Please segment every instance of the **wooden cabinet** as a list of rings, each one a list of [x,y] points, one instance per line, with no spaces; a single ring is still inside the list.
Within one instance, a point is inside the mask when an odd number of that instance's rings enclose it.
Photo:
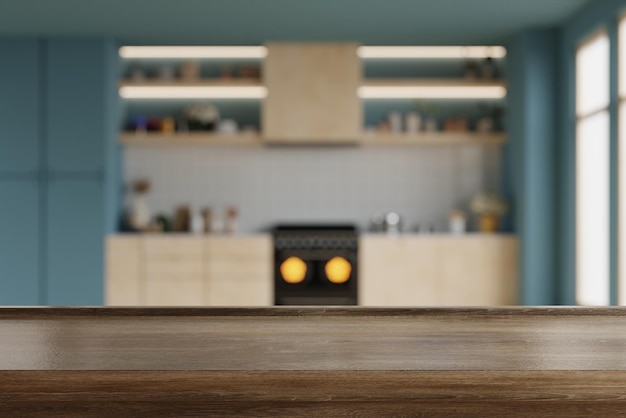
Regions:
[[[442,282],[431,279],[437,276],[437,266],[432,262],[437,256],[439,244],[431,240],[409,239],[403,237],[391,238],[381,237],[365,237],[360,240],[359,247],[359,304],[366,306],[414,306],[440,304],[440,298]]]
[[[145,304],[152,306],[166,306],[203,305],[203,287],[205,267],[203,257],[204,240],[200,238],[181,236],[172,237],[162,236],[156,236],[143,240],[143,257],[145,269]]]
[[[106,305],[175,306],[271,306],[273,302],[273,250],[272,239],[270,235],[236,236],[115,235],[107,238]],[[512,305],[517,302],[517,239],[511,236],[473,234],[461,236],[435,235],[426,236],[406,235],[395,237],[380,235],[365,235],[360,238],[359,259],[359,304],[365,306],[473,306]]]
[[[517,303],[517,239],[511,236],[485,235],[473,234],[460,236],[444,235],[390,237],[381,235],[366,235],[361,238],[359,251],[359,304],[366,306],[473,306],[512,305]]]
[[[263,75],[268,94],[262,107],[262,125],[265,138],[268,142],[347,141],[355,141],[361,136],[363,115],[362,105],[357,93],[362,77],[361,61],[357,55],[357,44],[350,43],[326,44],[304,43],[268,44],[268,55],[263,64]]]
[[[205,299],[210,306],[273,306],[273,244],[270,236],[256,237],[229,237],[225,236],[212,238],[207,241],[207,249],[208,271],[210,286],[206,291]]]
[[[108,238],[107,246],[106,293],[106,305],[174,306],[271,306],[273,301],[273,248],[270,236],[218,236],[204,237],[164,235],[136,236],[117,235]]]
[[[142,305],[144,302],[144,295],[145,279],[144,272],[145,268],[142,259],[143,252],[141,238],[129,235],[127,236],[117,236],[109,238],[106,243],[105,278],[105,300],[107,305],[126,306]]]

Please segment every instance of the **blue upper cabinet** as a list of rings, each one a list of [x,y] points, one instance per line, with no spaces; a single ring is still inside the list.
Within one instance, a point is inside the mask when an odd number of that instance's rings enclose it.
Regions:
[[[47,252],[46,256],[48,305],[85,305],[94,306],[103,304],[103,274],[104,188],[103,181],[83,179],[69,179],[67,180],[52,180],[48,183],[47,192],[48,209],[47,213],[46,242]]]
[[[103,173],[105,162],[106,142],[111,129],[110,89],[115,87],[110,85],[110,43],[104,40],[76,39],[53,39],[46,42],[46,116],[47,168],[54,173]]]
[[[40,76],[39,67],[40,56],[39,41],[32,39],[0,39],[0,173],[25,173],[34,172],[38,167],[40,118],[39,120]]]
[[[40,230],[39,188],[36,180],[0,180],[0,194],[1,198],[0,211],[0,305],[39,305],[40,246],[39,242]]]

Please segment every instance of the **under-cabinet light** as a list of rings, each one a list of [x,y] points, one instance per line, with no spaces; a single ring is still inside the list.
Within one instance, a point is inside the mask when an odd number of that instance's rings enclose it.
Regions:
[[[203,98],[226,99],[261,99],[267,97],[267,89],[263,86],[122,86],[119,90],[120,97],[128,99],[199,99]]]
[[[120,57],[129,59],[150,58],[158,59],[161,58],[212,58],[216,59],[223,58],[248,58],[252,59],[257,58],[263,58],[267,56],[267,48],[264,46],[124,46],[119,49]]]
[[[406,87],[398,86],[363,86],[358,89],[359,97],[365,99],[409,99],[413,98],[432,99],[500,99],[505,97],[507,93],[506,87],[500,86],[410,86]]]
[[[476,59],[483,58],[501,58],[505,57],[507,52],[505,47],[499,46],[362,46],[358,48],[358,56],[365,59],[408,59],[412,58],[416,59],[420,58],[427,59],[457,59],[472,58]]]

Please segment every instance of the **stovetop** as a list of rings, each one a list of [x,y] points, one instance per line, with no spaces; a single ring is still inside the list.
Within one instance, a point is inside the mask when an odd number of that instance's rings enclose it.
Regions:
[[[275,249],[279,251],[299,249],[316,250],[355,250],[357,247],[357,230],[356,226],[347,224],[331,224],[327,225],[319,224],[293,224],[289,225],[279,225],[274,228],[274,243]]]
[[[278,224],[273,229],[274,232],[300,232],[304,233],[313,232],[334,232],[341,231],[357,233],[357,227],[352,224]]]

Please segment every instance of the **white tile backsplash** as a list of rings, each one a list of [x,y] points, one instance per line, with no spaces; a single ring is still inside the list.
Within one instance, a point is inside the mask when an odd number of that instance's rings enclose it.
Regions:
[[[147,201],[153,213],[172,213],[177,205],[188,203],[195,211],[210,205],[222,213],[228,204],[239,208],[239,225],[242,232],[258,231],[279,222],[353,222],[364,228],[368,226],[372,215],[377,212],[396,211],[402,214],[406,228],[413,228],[418,222],[433,223],[438,230],[446,230],[448,210],[455,208],[466,209],[471,196],[482,189],[500,191],[501,150],[497,148],[474,146],[412,147],[296,148],[264,147],[254,148],[232,147],[154,146],[146,147],[127,147],[124,158],[126,182],[143,177],[149,179],[153,185]]]

